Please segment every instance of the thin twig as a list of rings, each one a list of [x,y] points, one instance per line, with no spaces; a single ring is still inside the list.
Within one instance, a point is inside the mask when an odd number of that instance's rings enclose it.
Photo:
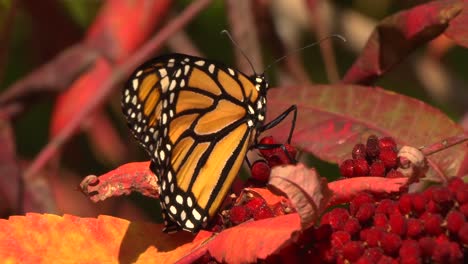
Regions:
[[[83,119],[87,117],[93,110],[104,102],[111,93],[113,88],[124,79],[126,78],[131,71],[143,62],[156,51],[162,47],[167,39],[174,33],[181,29],[193,19],[213,1],[211,0],[198,0],[191,3],[178,17],[171,21],[155,36],[146,43],[143,47],[130,57],[128,58],[126,62],[118,66],[114,69],[112,74],[100,88],[96,90],[96,94],[89,103],[81,109],[69,123],[55,136],[51,140],[42,150],[30,166],[25,172],[25,177],[29,178],[36,174],[57,151],[73,134],[80,125]]]

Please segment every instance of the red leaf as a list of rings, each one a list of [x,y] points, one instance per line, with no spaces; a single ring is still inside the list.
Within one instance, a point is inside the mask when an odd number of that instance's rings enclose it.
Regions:
[[[337,163],[351,156],[351,151],[355,144],[365,141],[370,134],[374,134],[380,137],[385,136],[392,136],[399,145],[418,146],[427,145],[463,133],[462,129],[439,110],[428,105],[418,100],[378,88],[347,85],[317,85],[308,86],[282,87],[278,89],[272,89],[269,93],[269,102],[268,115],[270,119],[279,115],[281,111],[293,104],[298,105],[298,117],[292,143],[324,160]],[[432,155],[428,159],[430,168],[429,175],[438,177],[457,175],[461,162],[467,154],[466,145],[460,144]],[[290,123],[284,122],[268,132],[281,139],[290,128]]]
[[[371,84],[379,77],[405,58],[416,48],[428,42],[443,33],[448,26],[449,22],[459,14],[463,7],[463,3],[458,0],[444,0],[440,1],[433,1],[393,15],[382,20],[373,32],[360,56],[346,74],[342,81],[345,83],[364,84]]]
[[[391,178],[391,179],[380,177],[357,177],[348,179],[335,181],[328,184],[329,188],[335,193],[327,206],[331,206],[339,204],[348,202],[356,195],[361,192],[366,191],[366,192],[379,194],[386,193],[386,194],[397,193],[401,191],[400,188],[406,186],[408,182],[408,178]]]
[[[313,225],[325,208],[333,193],[328,188],[326,180],[318,175],[315,169],[308,169],[302,164],[297,165],[277,166],[272,169],[269,184],[287,195],[299,214],[301,219],[301,225],[303,229]]]
[[[85,178],[80,184],[81,190],[95,202],[101,201],[113,196],[128,195],[133,191],[149,197],[159,198],[159,189],[157,177],[153,174],[149,168],[149,162],[135,162],[125,164],[115,169],[100,176],[90,175]]]
[[[192,263],[207,252],[219,262],[230,263],[254,263],[258,260],[265,259],[272,254],[282,245],[290,240],[292,234],[300,229],[300,222],[298,214],[290,214],[271,218],[249,222],[225,230],[206,242],[203,246],[194,251],[189,255],[179,260],[178,263]]]
[[[465,47],[468,47],[468,38],[467,29],[466,31],[468,24],[468,0],[464,0],[463,4],[464,4],[462,12],[454,19],[451,21],[445,33],[448,37],[455,41],[458,44]]]

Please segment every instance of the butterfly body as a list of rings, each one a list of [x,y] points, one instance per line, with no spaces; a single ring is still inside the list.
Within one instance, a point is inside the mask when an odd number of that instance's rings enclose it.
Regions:
[[[201,228],[215,215],[242,165],[246,152],[255,141],[265,119],[267,83],[262,75],[249,77],[242,73],[217,62],[182,54],[171,54],[150,60],[135,70],[123,91],[122,106],[128,125],[134,136],[151,156],[151,169],[159,179],[161,204],[168,231],[179,228],[194,232]]]

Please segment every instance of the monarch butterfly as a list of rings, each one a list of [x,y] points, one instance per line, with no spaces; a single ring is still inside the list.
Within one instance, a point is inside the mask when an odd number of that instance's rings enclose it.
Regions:
[[[220,206],[239,170],[248,149],[255,144],[259,133],[274,126],[293,110],[296,115],[296,109],[294,105],[279,117],[264,126],[266,107],[266,94],[268,85],[263,74],[250,77],[241,72],[214,61],[182,54],[172,54],[151,59],[135,70],[123,91],[122,108],[130,129],[137,140],[151,156],[151,169],[158,177],[160,188],[160,200],[167,233],[181,228],[188,231],[196,232],[206,224]]]

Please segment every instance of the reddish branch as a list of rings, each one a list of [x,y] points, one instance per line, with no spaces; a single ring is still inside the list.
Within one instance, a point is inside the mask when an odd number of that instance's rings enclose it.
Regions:
[[[83,119],[87,117],[90,113],[105,101],[112,91],[112,88],[125,79],[128,74],[135,68],[142,63],[151,55],[162,47],[168,38],[173,34],[181,29],[193,19],[199,13],[207,7],[211,2],[211,0],[197,0],[191,4],[176,18],[171,21],[163,28],[139,50],[120,65],[115,68],[112,74],[106,82],[100,88],[96,89],[95,95],[89,103],[81,109],[67,125],[53,138],[39,154],[29,168],[25,171],[25,178],[33,177],[57,151],[73,134],[79,127]]]

